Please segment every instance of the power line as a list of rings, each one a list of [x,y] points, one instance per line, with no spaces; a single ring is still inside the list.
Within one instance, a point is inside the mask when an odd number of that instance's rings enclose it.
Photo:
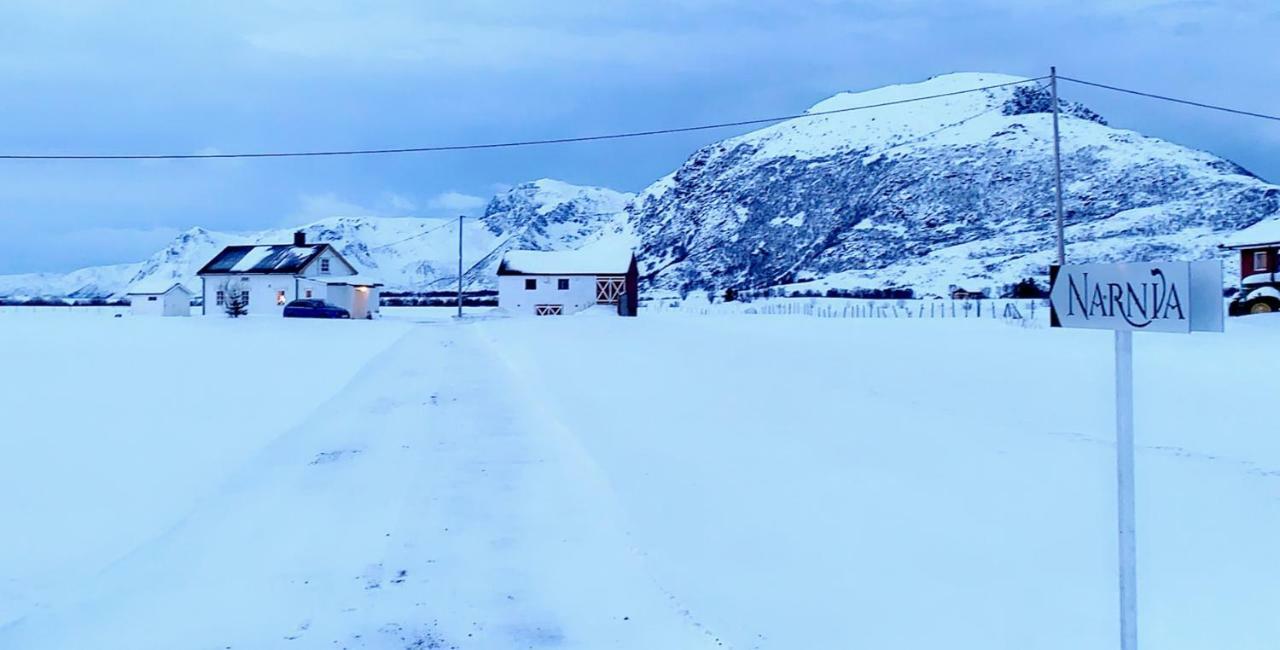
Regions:
[[[1266,114],[1215,105],[1130,89],[1077,79],[1060,75],[1057,78],[1084,85],[1166,101],[1224,112],[1276,121],[1280,121],[1280,116]]]
[[[585,136],[473,144],[373,149],[315,151],[181,154],[0,154],[0,159],[13,160],[104,160],[213,159],[309,157],[376,155],[495,149],[588,142],[634,138],[774,123],[796,119],[817,117],[948,97],[998,88],[1037,82],[1047,78],[1047,76],[1033,78],[931,95],[830,110],[763,118],[680,127]]]
[[[379,250],[392,247],[411,240],[422,237],[447,227],[451,226],[455,223],[454,218],[450,218],[440,225],[400,240],[386,244],[381,245],[370,250]]]

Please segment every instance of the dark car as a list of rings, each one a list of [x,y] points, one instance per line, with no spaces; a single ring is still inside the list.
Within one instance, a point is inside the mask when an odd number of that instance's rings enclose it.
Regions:
[[[298,299],[287,304],[283,311],[283,316],[287,318],[311,318],[344,319],[350,318],[350,313],[345,309],[331,305],[319,299]]]

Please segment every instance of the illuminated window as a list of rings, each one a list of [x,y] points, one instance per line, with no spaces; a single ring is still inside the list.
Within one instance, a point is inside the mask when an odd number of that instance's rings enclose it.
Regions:
[[[276,291],[276,305],[284,305],[286,302],[285,291]]]
[[[1266,272],[1268,267],[1267,260],[1267,253],[1264,251],[1258,251],[1253,253],[1253,268],[1255,272]]]

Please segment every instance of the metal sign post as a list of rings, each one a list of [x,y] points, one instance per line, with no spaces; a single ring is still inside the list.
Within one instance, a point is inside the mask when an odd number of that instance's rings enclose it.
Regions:
[[[1224,331],[1221,295],[1222,271],[1221,262],[1210,262],[1056,265],[1050,269],[1051,326],[1060,327],[1114,330],[1115,352],[1115,396],[1120,638],[1122,650],[1137,650],[1137,612],[1135,456],[1133,402],[1133,331],[1188,333],[1194,331]]]
[[[1120,630],[1121,650],[1137,650],[1137,589],[1136,566],[1135,449],[1133,426],[1133,383],[1132,330],[1115,330],[1115,393],[1118,544]]]
[[[458,271],[457,294],[457,318],[463,318],[463,224],[464,216],[459,215],[458,220]]]

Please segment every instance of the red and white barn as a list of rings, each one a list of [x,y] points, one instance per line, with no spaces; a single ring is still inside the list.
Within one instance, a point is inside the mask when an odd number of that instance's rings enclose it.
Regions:
[[[498,306],[511,314],[548,316],[570,314],[601,305],[615,306],[618,315],[635,316],[637,311],[638,275],[636,260],[631,251],[578,250],[574,251],[508,251],[498,266]]]

